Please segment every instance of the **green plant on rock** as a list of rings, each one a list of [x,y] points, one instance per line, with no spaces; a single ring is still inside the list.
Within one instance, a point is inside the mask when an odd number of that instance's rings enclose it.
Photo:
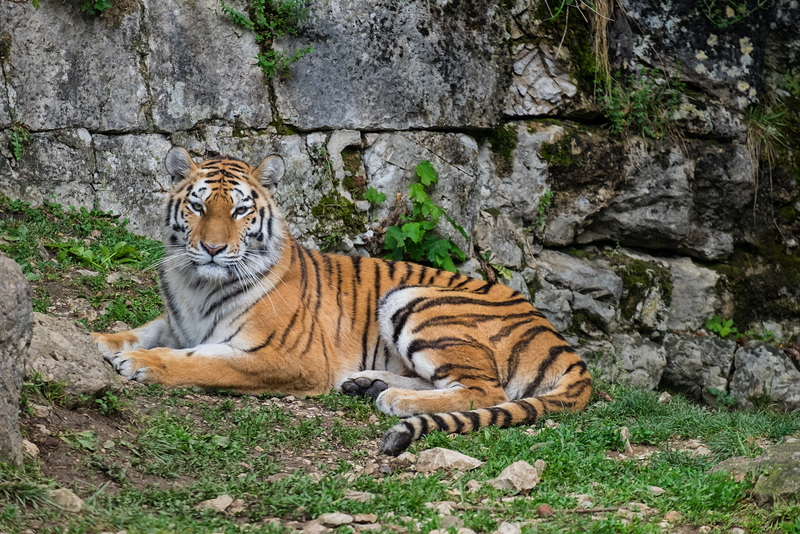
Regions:
[[[547,215],[552,204],[554,195],[553,191],[548,189],[541,195],[537,204],[537,218],[535,222],[535,225],[540,228],[545,228],[547,221]]]
[[[247,14],[239,12],[226,3],[222,2],[222,11],[236,24],[255,33],[255,38],[261,49],[256,58],[257,65],[261,68],[268,81],[277,76],[284,76],[288,74],[290,66],[306,54],[315,51],[311,46],[299,48],[288,54],[274,49],[274,41],[289,36],[297,36],[299,27],[308,17],[308,9],[305,0],[250,0]]]
[[[737,328],[733,326],[733,319],[724,320],[721,316],[715,314],[705,322],[706,329],[717,334],[722,338],[726,338],[730,335],[737,337],[739,333]]]
[[[396,260],[409,260],[417,262],[427,262],[438,268],[456,272],[454,260],[464,261],[467,257],[452,240],[440,237],[434,232],[443,216],[464,238],[469,238],[463,228],[447,215],[445,209],[435,204],[426,191],[429,187],[438,183],[438,175],[429,160],[424,160],[415,169],[421,182],[411,184],[409,195],[412,205],[412,214],[401,216],[401,224],[389,226],[385,231],[384,247],[389,253],[389,257]]]
[[[678,79],[677,72],[671,78],[661,81],[659,69],[643,69],[638,77],[629,76],[627,81],[612,80],[609,84],[609,89],[603,91],[599,99],[602,108],[610,123],[611,132],[618,135],[633,133],[639,136],[660,139],[666,134],[680,103],[680,97],[685,91],[685,84]]]
[[[110,0],[85,0],[81,6],[81,11],[89,14],[94,16],[98,16],[104,11],[112,7]]]
[[[26,126],[22,124],[17,124],[12,127],[11,136],[11,147],[14,158],[18,161],[22,158],[25,149],[28,145],[30,141],[30,133]]]
[[[720,29],[724,29],[732,26],[737,23],[742,21],[757,11],[770,8],[771,0],[757,0],[754,2],[746,0],[698,0],[698,7],[701,13],[716,27]]]

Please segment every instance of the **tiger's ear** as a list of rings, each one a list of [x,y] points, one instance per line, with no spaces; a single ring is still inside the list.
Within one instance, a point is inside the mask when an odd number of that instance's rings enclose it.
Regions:
[[[197,167],[188,152],[183,147],[173,147],[168,153],[166,157],[165,164],[166,168],[174,183],[176,183],[188,177],[189,173]]]
[[[255,170],[254,174],[260,184],[268,188],[274,188],[283,176],[285,172],[285,165],[282,157],[274,153],[273,155],[267,156]]]

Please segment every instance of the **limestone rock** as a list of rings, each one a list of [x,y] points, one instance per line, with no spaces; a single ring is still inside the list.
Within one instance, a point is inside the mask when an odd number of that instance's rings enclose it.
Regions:
[[[148,128],[144,111],[148,99],[147,88],[140,68],[137,42],[141,37],[139,3],[129,2],[123,13],[118,11],[116,27],[110,27],[99,17],[87,17],[72,4],[59,2],[43,3],[38,10],[32,10],[30,5],[5,2],[0,7],[0,27],[11,35],[11,48],[5,67],[9,93],[13,95],[11,106],[18,120],[34,131],[68,128],[86,128],[93,131],[140,131]],[[43,175],[51,178],[58,175]]]
[[[59,130],[54,132],[32,133],[30,141],[21,159],[17,162],[15,172],[4,173],[0,169],[0,189],[7,195],[36,204],[51,200],[51,195],[55,196],[56,201],[67,206],[93,208],[94,194],[91,182],[95,167],[95,162],[92,146],[92,137],[86,129],[80,128],[72,130]]]
[[[701,398],[710,403],[714,404],[715,396],[708,390],[712,388],[726,392],[728,377],[736,348],[735,342],[712,336],[681,335],[669,333],[664,338],[663,343],[666,353],[666,365],[662,379],[665,384],[684,391],[696,399]]]
[[[323,514],[316,518],[316,521],[318,521],[322,524],[328,527],[336,527],[354,522],[354,517],[348,514],[337,512],[332,513],[327,513]]]
[[[519,44],[514,53],[513,75],[504,112],[507,116],[517,117],[547,115],[554,115],[565,110],[567,105],[577,92],[577,88],[571,79],[568,71],[556,57],[557,48],[549,45]]]
[[[84,508],[84,501],[73,492],[66,488],[59,488],[59,489],[48,491],[48,498],[52,503],[66,511],[72,513],[78,513]]]
[[[689,250],[705,259],[718,259],[733,251],[733,236],[712,226],[704,226],[701,221],[696,219],[692,199],[695,163],[683,155],[677,147],[663,144],[653,149],[633,147],[626,171],[626,179],[606,208],[601,211],[578,239],[579,243],[614,240],[629,246]]]
[[[222,13],[220,3],[215,0],[199,0],[190,4],[174,0],[146,0],[144,4],[151,51],[145,57],[153,103],[153,118],[157,129],[168,131],[191,129],[199,122],[217,119],[235,121],[245,127],[266,128],[272,120],[269,101],[269,91],[259,67],[250,59],[260,53],[252,32],[242,31]],[[240,0],[228,3],[241,12],[246,11],[246,3]]]
[[[752,406],[752,400],[765,397],[774,402],[785,405],[790,411],[800,409],[800,373],[783,351],[771,345],[762,342],[754,341],[737,350],[734,358],[734,373],[730,383],[730,395],[738,400],[740,404],[746,407]]]
[[[500,523],[493,534],[522,534],[522,523],[512,523],[504,521]]]
[[[763,454],[755,458],[743,457],[736,457],[730,458],[714,466],[710,471],[715,472],[726,471],[737,477],[737,480],[743,479],[748,473],[752,473],[758,477],[753,492],[756,502],[761,506],[770,505],[779,501],[790,501],[800,493],[800,441],[788,441],[766,447]]]
[[[688,258],[669,260],[672,288],[667,328],[672,331],[693,331],[702,327],[706,319],[719,309],[721,305],[719,297],[715,289],[719,276],[716,272],[696,265]]]
[[[573,321],[573,316],[571,310],[570,303],[573,299],[573,295],[572,291],[560,289],[556,289],[553,285],[545,281],[539,282],[542,287],[536,290],[532,297],[534,307],[544,315],[557,331],[563,331],[570,327]],[[522,273],[529,285],[534,283],[536,274],[532,269],[527,269]]]
[[[12,260],[0,254],[0,460],[18,465],[22,460],[22,439],[18,425],[19,402],[26,362],[26,353],[31,339],[32,323],[32,311],[30,287],[19,266]]]
[[[344,498],[358,502],[367,502],[375,496],[373,493],[353,490],[345,490],[344,494]]]
[[[599,342],[589,343],[577,349],[581,356],[597,369],[602,377],[613,382],[627,384],[643,389],[651,390],[656,388],[660,381],[666,365],[665,348],[637,334],[619,334],[612,337],[613,345],[607,342]]]
[[[90,335],[77,326],[69,319],[53,317],[38,313],[34,313],[33,335],[28,356],[29,369],[38,372],[46,381],[64,382],[66,386],[65,391],[71,402],[76,403],[81,394],[93,396],[104,391],[122,391],[123,381],[103,359]]]
[[[800,441],[775,445],[767,448],[760,462],[760,467],[764,471],[759,477],[753,490],[757,503],[762,506],[782,501],[786,502],[797,498],[800,493]]]
[[[663,10],[661,4],[652,0],[637,2],[626,0],[621,3],[628,23],[638,29],[627,44],[618,43],[619,55],[629,58],[628,63],[646,65],[662,64],[669,75],[679,67],[681,79],[687,80],[720,98],[725,106],[736,109],[744,109],[749,103],[757,101],[760,74],[763,68],[765,44],[770,25],[771,10],[755,10],[748,14],[744,23],[734,24],[724,29],[715,26],[712,20],[704,14],[700,4],[688,4],[684,10]],[[718,22],[727,22],[725,9],[717,11]]]
[[[229,508],[235,500],[229,495],[221,495],[216,498],[200,502],[196,506],[196,508],[201,509],[210,509],[219,512],[223,512]]]
[[[430,473],[440,469],[468,471],[477,468],[485,463],[474,458],[455,451],[439,447],[435,447],[421,452],[415,467],[418,472],[425,473]]]
[[[526,491],[532,489],[539,481],[539,476],[536,468],[523,460],[520,460],[508,466],[494,479],[487,481],[489,485],[501,490],[511,489],[521,491]]]
[[[460,127],[475,128],[495,126],[500,117],[509,81],[504,72],[509,59],[504,42],[505,17],[503,8],[492,2],[481,2],[467,6],[413,2],[382,4],[364,0],[356,0],[349,2],[315,3],[310,6],[309,20],[298,38],[286,38],[275,43],[276,49],[290,53],[300,47],[312,45],[315,51],[305,56],[292,67],[292,77],[275,83],[279,113],[300,129],[398,129]]]
[[[549,282],[582,294],[593,299],[608,299],[612,302],[618,302],[622,294],[623,286],[622,279],[613,271],[608,263],[602,259],[592,260],[586,260],[574,257],[568,254],[549,250],[543,250],[534,257],[533,268],[539,272],[541,277]]]
[[[155,134],[113,136],[97,135],[93,136],[97,170],[97,179],[92,185],[96,192],[98,209],[122,215],[130,221],[130,229],[156,239],[161,238],[163,222],[162,208],[167,192],[173,187],[164,165],[164,159],[172,145],[163,135]]]

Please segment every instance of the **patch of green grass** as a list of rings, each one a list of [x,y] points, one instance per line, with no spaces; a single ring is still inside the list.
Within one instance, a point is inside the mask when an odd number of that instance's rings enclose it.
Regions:
[[[38,207],[0,195],[0,249],[19,264],[30,281],[36,281],[45,274],[65,270],[78,265],[89,267],[103,273],[123,265],[137,270],[151,268],[158,262],[163,254],[163,248],[160,242],[136,235],[126,229],[127,221],[119,221],[116,216],[94,210],[65,208],[53,203],[46,203]],[[50,257],[50,250],[56,255],[56,263]]]
[[[522,532],[663,532],[659,524],[667,510],[682,513],[681,525],[694,530],[704,525],[725,531],[734,525],[794,533],[798,515],[798,505],[782,505],[771,511],[754,508],[747,495],[752,481],[737,482],[726,474],[707,472],[717,461],[734,455],[758,455],[757,438],[775,441],[800,431],[798,417],[763,410],[730,412],[703,408],[676,394],[668,405],[658,403],[656,393],[597,383],[615,400],[594,404],[581,414],[562,413],[548,415],[556,424],[506,429],[488,428],[467,435],[450,437],[438,431],[413,445],[412,453],[439,446],[460,451],[486,463],[461,477],[443,473],[407,475],[400,467],[387,476],[359,474],[352,465],[361,460],[357,454],[397,419],[378,414],[370,402],[333,393],[290,403],[307,410],[316,407],[345,412],[331,422],[320,416],[307,417],[290,412],[283,400],[230,394],[200,395],[183,389],[169,390],[153,386],[128,392],[150,408],[115,441],[112,452],[99,453],[97,435],[91,429],[64,435],[77,451],[85,451],[84,465],[119,483],[117,491],[78,488],[87,503],[84,513],[67,516],[25,492],[52,484],[31,461],[19,470],[0,468],[0,529],[15,531],[31,525],[51,525],[68,531],[189,532],[284,532],[287,527],[260,523],[266,516],[303,522],[328,512],[375,513],[386,523],[423,533],[442,526],[442,517],[426,503],[450,500],[463,509],[455,512],[469,529],[490,533],[503,521],[539,521]],[[527,495],[482,486],[472,492],[466,487],[469,480],[487,481],[517,459],[533,463],[540,458],[548,463],[536,488]],[[243,510],[234,516],[196,508],[199,502],[225,494],[244,502]],[[626,448],[619,429],[629,427],[632,443],[654,445],[647,460],[619,456]],[[312,458],[308,465],[320,468],[315,477],[299,467],[283,478],[271,477],[282,469],[278,458]],[[672,447],[679,439],[700,439],[713,453],[698,457]],[[577,506],[576,494],[587,495],[595,507],[612,509],[591,515],[566,512]],[[349,455],[330,465],[315,464],[313,459],[333,445]],[[653,510],[652,514],[630,520],[615,510],[641,502]],[[361,503],[345,498],[346,489],[372,493],[373,499]],[[158,485],[137,483],[135,472],[166,480]],[[543,503],[557,511],[552,517],[539,518],[535,510]],[[132,454],[129,464],[113,454],[120,449]],[[360,424],[375,414],[379,424]],[[647,486],[664,488],[663,495],[654,494]]]

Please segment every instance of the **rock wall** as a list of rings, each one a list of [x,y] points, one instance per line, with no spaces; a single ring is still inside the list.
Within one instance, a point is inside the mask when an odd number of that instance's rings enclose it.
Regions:
[[[308,245],[354,254],[380,253],[381,224],[414,179],[416,164],[430,159],[441,178],[432,195],[469,235],[448,234],[472,257],[460,267],[471,275],[488,276],[489,263],[511,272],[507,282],[528,296],[606,376],[650,387],[674,387],[713,401],[708,390],[734,392],[744,400],[767,394],[796,408],[800,402],[786,391],[800,384],[800,372],[781,351],[736,346],[704,335],[704,321],[714,314],[735,318],[740,330],[769,331],[787,341],[800,334],[799,182],[800,94],[787,85],[800,74],[800,8],[793,0],[776,0],[766,9],[717,15],[695,0],[597,2],[596,12],[569,7],[558,15],[547,2],[460,0],[345,0],[309,2],[309,17],[298,36],[275,42],[275,49],[289,51],[311,44],[315,50],[293,65],[291,76],[266,81],[253,59],[260,49],[252,34],[227,20],[218,0],[117,0],[100,18],[82,14],[74,2],[43,1],[40,8],[0,0],[0,191],[14,197],[111,210],[129,219],[132,227],[153,237],[159,234],[159,206],[170,184],[162,163],[170,146],[181,145],[198,158],[227,153],[255,163],[273,151],[285,157],[288,173],[277,191],[293,232]],[[13,155],[11,137],[15,124],[31,132],[20,160]],[[367,185],[386,193],[388,202],[373,208],[362,197]],[[771,362],[769,385],[749,371],[758,361]],[[605,55],[619,87],[603,81]],[[245,12],[245,0],[228,3]],[[599,87],[611,100],[596,96]]]

